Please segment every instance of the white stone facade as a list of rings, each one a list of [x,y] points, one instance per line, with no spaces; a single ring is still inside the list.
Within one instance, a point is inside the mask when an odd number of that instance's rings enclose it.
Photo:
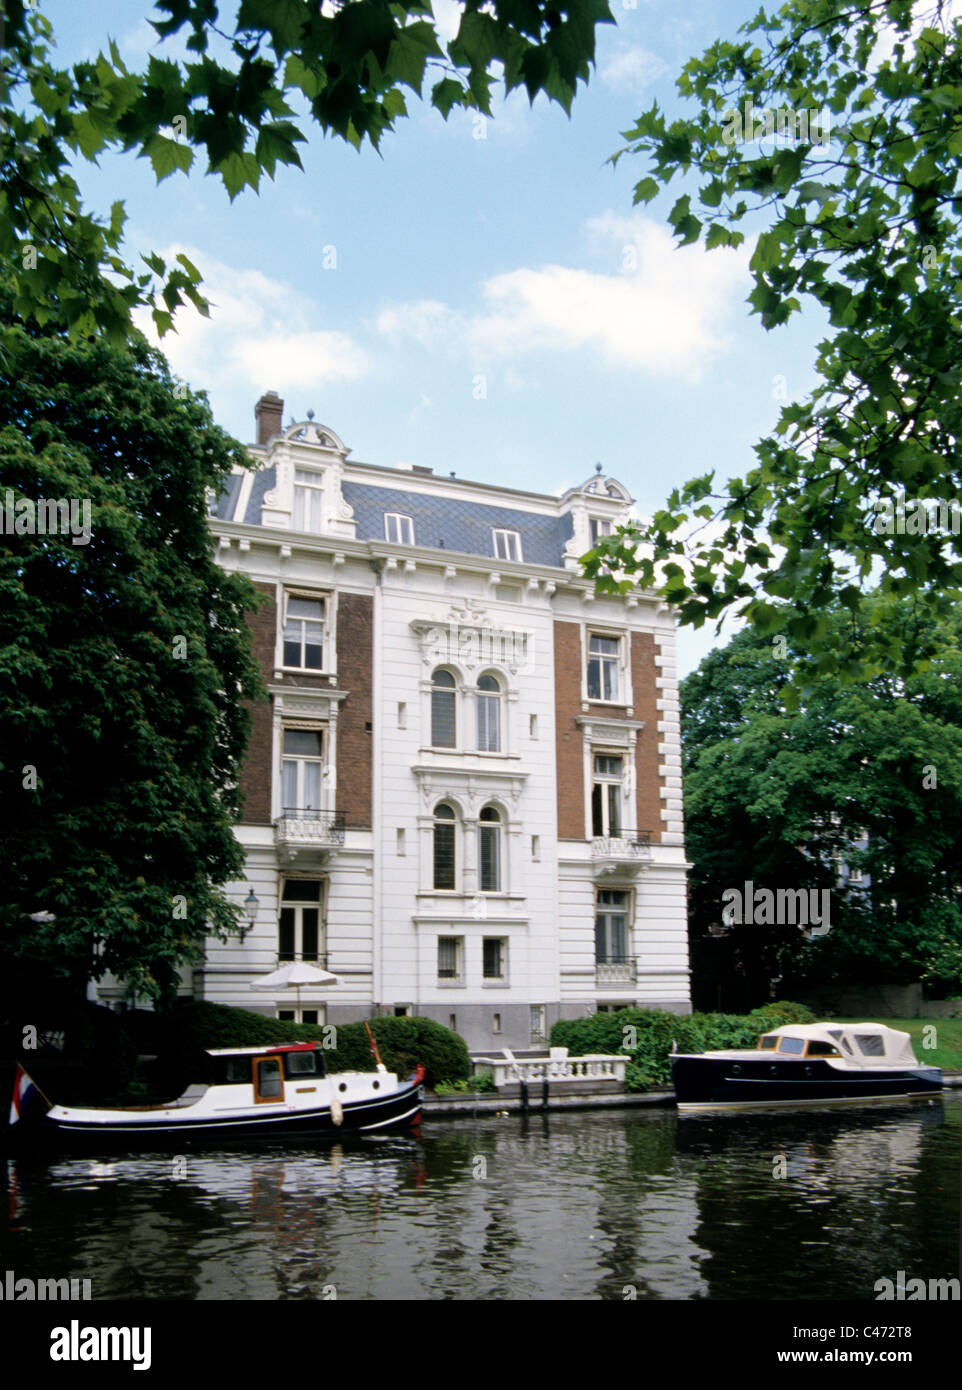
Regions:
[[[206,963],[187,984],[198,997],[273,1013],[300,1008],[323,1024],[362,1018],[378,1011],[423,1014],[455,1027],[473,1049],[529,1046],[542,1040],[554,1020],[626,1003],[690,1009],[678,701],[672,614],[654,596],[602,597],[580,575],[577,560],[598,533],[626,518],[632,501],[622,485],[598,475],[558,498],[356,462],[332,430],[309,421],[281,429],[277,398],[267,396],[254,472],[240,476],[210,519],[224,568],[244,572],[275,599],[276,641],[262,632],[261,654],[272,707],[256,733],[261,807],[236,829],[247,855],[247,877],[228,890],[241,903],[253,888],[258,902],[253,926],[242,941],[210,942]],[[285,667],[285,612],[323,613],[323,658],[307,671]],[[250,986],[291,954],[315,958],[338,982],[271,996]],[[316,628],[288,619],[304,666]],[[557,661],[558,625],[580,664],[562,670]],[[643,643],[651,655],[648,691],[637,691]],[[596,628],[609,644],[589,674]],[[317,918],[309,902],[282,909],[317,884]],[[602,702],[588,681],[611,680]],[[646,787],[635,785],[643,747]],[[637,806],[658,808],[640,825]],[[337,818],[344,804],[354,807],[342,828]],[[291,593],[306,606],[284,610]]]

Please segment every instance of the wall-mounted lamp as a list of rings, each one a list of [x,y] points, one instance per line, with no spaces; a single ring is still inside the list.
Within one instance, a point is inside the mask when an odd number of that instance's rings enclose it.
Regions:
[[[247,917],[247,922],[241,926],[241,939],[243,940],[247,933],[254,927],[259,906],[259,900],[254,892],[252,887],[244,902],[243,907]]]

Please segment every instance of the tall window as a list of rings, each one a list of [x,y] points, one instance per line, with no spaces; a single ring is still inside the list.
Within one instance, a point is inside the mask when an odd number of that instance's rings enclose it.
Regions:
[[[480,814],[479,837],[479,875],[480,891],[497,892],[501,890],[501,815],[495,807],[485,807]]]
[[[438,937],[438,980],[450,983],[460,983],[462,979],[463,938],[451,937]]]
[[[318,817],[321,809],[321,796],[323,772],[323,734],[321,730],[284,729],[282,735],[282,801],[284,814],[296,814],[309,819]]]
[[[311,470],[295,469],[293,522],[294,530],[320,533],[321,528],[323,493],[322,474]]]
[[[588,697],[592,699],[615,702],[619,700],[619,667],[620,643],[617,638],[591,634],[589,640],[587,677]]]
[[[592,792],[592,835],[596,837],[620,837],[622,829],[622,797],[623,761],[622,757],[605,754],[596,754],[593,759],[594,769]]]
[[[483,938],[483,979],[502,981],[507,977],[506,961],[507,957],[507,938]]]
[[[598,889],[597,895],[595,929],[596,943],[596,962],[602,964],[624,964],[628,959],[627,944],[628,893],[623,891]]]
[[[279,922],[278,957],[281,963],[299,960],[316,962],[322,957],[322,927],[321,916],[322,886],[319,881],[287,879],[284,883]]]
[[[479,751],[499,752],[501,748],[500,712],[501,708],[501,688],[496,678],[488,673],[479,678],[476,698],[477,704],[477,747]]]
[[[443,670],[436,670],[432,679],[431,710],[431,743],[433,747],[455,747],[457,726],[456,711],[456,679],[450,672]]]
[[[522,558],[520,536],[517,531],[495,529],[493,532],[495,557],[499,559],[520,562]]]
[[[441,803],[435,809],[433,835],[433,887],[437,890],[454,890],[456,885],[456,863],[455,844],[456,822],[454,809],[448,803]]]
[[[387,541],[398,544],[414,545],[414,531],[412,518],[401,514],[385,513],[385,537]]]
[[[290,594],[285,596],[285,605],[283,635],[283,666],[306,670],[322,670],[323,660],[324,598],[309,598]]]

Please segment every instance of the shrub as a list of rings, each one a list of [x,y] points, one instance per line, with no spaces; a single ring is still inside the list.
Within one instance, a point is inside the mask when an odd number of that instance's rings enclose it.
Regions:
[[[340,1024],[335,1029],[274,1019],[242,1009],[203,1001],[180,1001],[168,1013],[138,1013],[133,1029],[142,1050],[158,1052],[179,1071],[193,1063],[197,1053],[211,1048],[257,1046],[296,1041],[329,1041],[333,1030],[337,1046],[324,1052],[329,1071],[373,1071],[376,1065],[363,1022]],[[369,1021],[385,1066],[404,1078],[420,1063],[426,1068],[425,1084],[468,1077],[472,1065],[463,1039],[440,1024],[425,1018],[378,1017]]]
[[[754,1010],[748,1015],[750,1018],[763,1017],[767,1020],[773,1018],[778,1018],[776,1023],[765,1022],[762,1032],[767,1028],[783,1026],[790,1024],[804,1024],[818,1021],[817,1015],[804,1005],[789,1001],[775,1001]]]
[[[405,1076],[420,1062],[425,1068],[425,1085],[434,1086],[440,1081],[466,1080],[471,1072],[471,1062],[465,1042],[459,1035],[433,1020],[417,1017],[380,1017],[371,1021],[371,1026],[386,1066]],[[363,1026],[354,1024],[349,1027],[360,1028],[363,1035]],[[338,1047],[342,1043],[338,1028]]]
[[[41,1038],[49,1031],[63,1034],[63,1052],[41,1047],[39,1051],[23,1050],[23,1027],[19,1026],[13,1039],[22,1062],[40,1088],[57,1103],[107,1104],[122,1093],[134,1077],[137,1049],[125,1025],[124,1017],[106,1007],[90,1002],[70,1002],[50,1014],[36,1013],[30,1021],[37,1026]]]
[[[452,1082],[442,1081],[438,1082],[435,1088],[436,1095],[447,1096],[480,1093],[492,1093],[495,1089],[494,1080],[491,1072],[481,1072],[474,1074],[467,1079],[456,1080]]]

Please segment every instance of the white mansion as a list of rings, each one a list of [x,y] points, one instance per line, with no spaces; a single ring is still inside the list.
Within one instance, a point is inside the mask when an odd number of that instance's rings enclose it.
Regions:
[[[271,391],[257,403],[256,471],[237,473],[211,511],[222,566],[248,574],[268,600],[250,622],[271,699],[255,708],[239,836],[247,855],[246,879],[230,889],[251,920],[243,940],[213,941],[191,984],[196,997],[334,1025],[380,1012],[428,1016],[457,1030],[473,1049],[539,1043],[555,1020],[634,1002],[686,1012],[690,1009],[678,700],[672,612],[652,596],[601,597],[579,573],[578,557],[627,515],[632,501],[622,484],[597,473],[559,498],[410,469],[355,463],[334,431],[311,420],[282,428],[283,402]],[[312,962],[336,975],[336,983],[270,993],[251,989],[254,981],[292,959]]]

